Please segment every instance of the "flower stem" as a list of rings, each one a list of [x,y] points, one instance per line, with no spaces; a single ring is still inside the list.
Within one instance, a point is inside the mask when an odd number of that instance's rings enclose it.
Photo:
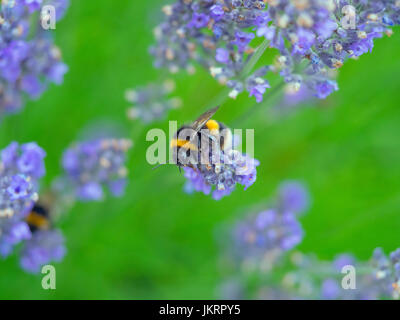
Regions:
[[[269,44],[269,41],[265,39],[261,44],[256,50],[249,60],[246,64],[242,72],[240,77],[243,78],[247,77],[253,69],[256,64],[263,54],[267,48]]]

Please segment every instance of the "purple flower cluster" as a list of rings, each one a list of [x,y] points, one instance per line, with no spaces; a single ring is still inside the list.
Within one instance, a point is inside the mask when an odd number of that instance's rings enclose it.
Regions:
[[[181,100],[175,97],[169,98],[168,95],[175,89],[175,84],[172,80],[168,80],[161,84],[155,83],[146,86],[127,90],[125,95],[128,102],[134,105],[128,109],[127,114],[129,119],[140,119],[145,123],[150,123],[154,121],[163,119],[165,117],[167,110],[174,109],[181,107]]]
[[[301,214],[305,212],[309,209],[310,203],[310,197],[308,191],[302,183],[295,181],[285,181],[279,186],[278,193],[277,207],[283,212],[290,212],[296,214]]]
[[[125,166],[126,158],[126,153],[133,143],[129,140],[125,139],[99,139],[80,142],[67,149],[64,153],[62,163],[65,173],[64,179],[67,185],[71,186],[75,196],[80,200],[87,201],[98,201],[104,198],[104,189],[106,186],[114,196],[121,196],[124,192],[126,183],[127,169]]]
[[[309,201],[308,193],[304,186],[296,182],[288,182],[280,185],[278,196],[278,203],[272,208],[251,215],[246,219],[237,223],[233,231],[234,252],[241,260],[254,262],[259,265],[263,269],[271,269],[276,261],[281,257],[283,253],[291,250],[301,242],[303,238],[303,230],[298,220],[297,215],[307,210]]]
[[[248,43],[255,37],[254,33],[245,31],[258,21],[262,21],[265,13],[262,9],[266,7],[263,1],[256,0],[246,1],[237,0],[231,1],[195,0],[178,0],[174,4],[165,6],[163,10],[166,16],[166,20],[154,29],[157,43],[150,51],[155,56],[155,67],[167,67],[172,73],[182,69],[193,70],[192,62],[196,62],[208,68],[214,67],[217,62],[227,67],[224,73],[228,79],[243,68],[243,53],[251,50]]]
[[[391,253],[388,258],[380,247],[374,250],[373,256],[370,262],[360,262],[350,255],[339,255],[330,266],[330,270],[331,276],[323,278],[320,294],[323,299],[361,300],[396,299],[400,299],[400,248]],[[357,273],[356,282],[356,289],[352,290],[344,290],[340,284],[342,276],[340,272],[345,265],[354,266]],[[320,266],[323,263],[319,262]]]
[[[339,254],[332,262],[320,261],[313,257],[303,257],[307,261],[306,265],[311,266],[310,268],[311,272],[313,268],[311,265],[316,266],[315,274],[309,273],[309,280],[313,281],[314,289],[313,293],[315,297],[326,300],[374,300],[387,297],[387,292],[386,290],[380,281],[376,281],[376,279],[373,275],[371,266],[367,263],[358,261],[351,254]],[[342,268],[346,266],[350,266],[355,268],[356,274],[355,283],[357,287],[349,290],[343,288],[341,283],[344,275],[342,272]],[[306,272],[305,266],[300,266],[300,270],[304,270],[301,272]]]
[[[229,275],[229,280],[223,283],[220,291],[223,299],[338,299],[351,300],[400,299],[400,248],[386,256],[380,248],[376,249],[370,262],[359,262],[350,254],[340,254],[332,261],[319,260],[314,254],[305,254],[292,250],[302,241],[303,235],[302,228],[297,218],[309,208],[310,198],[307,190],[301,183],[294,181],[286,181],[279,186],[275,204],[273,208],[251,215],[246,219],[237,223],[232,230],[232,237],[227,240],[227,252],[230,257],[236,257],[235,262],[239,262],[239,268],[233,268],[234,275]],[[355,288],[347,289],[343,288],[344,268],[349,266],[355,269],[355,279],[351,280]]]
[[[59,261],[63,256],[65,251],[61,233],[55,230],[37,230],[30,225],[29,217],[38,199],[38,195],[39,179],[43,177],[45,173],[44,158],[46,154],[36,143],[29,143],[20,145],[14,141],[0,152],[0,255],[4,258],[10,255],[16,245],[23,243],[24,247],[21,253],[21,265],[23,269],[29,272],[38,272],[41,266],[51,261]]]
[[[268,264],[268,270],[283,253],[290,250],[300,243],[303,237],[303,230],[295,215],[289,212],[280,212],[276,209],[268,209],[250,217],[248,220],[238,223],[234,231],[235,250],[243,260],[254,260],[258,263],[260,263],[262,268],[266,268],[262,265]]]
[[[37,273],[42,266],[52,261],[60,261],[65,255],[64,239],[60,231],[52,227],[53,209],[63,204],[53,203],[50,208],[42,209],[37,205],[38,197],[38,180],[45,175],[44,161],[45,152],[33,142],[22,145],[14,142],[0,152],[0,255],[5,258],[12,253],[15,246],[20,243],[24,243],[20,255],[20,265],[26,272]],[[127,171],[124,165],[126,160],[126,151],[131,147],[131,141],[122,139],[99,139],[82,142],[66,150],[63,159],[63,164],[66,174],[61,180],[65,181],[64,190],[57,190],[63,193],[68,193],[68,186],[72,190],[74,198],[82,200],[100,200],[103,196],[103,189],[106,185],[114,196],[120,196],[124,191]],[[49,220],[45,224],[36,225],[34,221],[40,221],[40,212],[47,212],[44,217]],[[53,195],[56,202],[60,201],[57,193]]]
[[[155,58],[155,67],[166,67],[173,72],[183,69],[193,69],[192,63],[196,62],[211,70],[212,75],[222,83],[233,89],[229,95],[233,98],[246,89],[260,103],[269,84],[265,77],[268,72],[278,72],[284,81],[298,90],[305,85],[317,98],[324,99],[339,88],[337,84],[330,74],[330,70],[338,69],[350,58],[356,58],[372,50],[375,39],[392,33],[390,27],[400,24],[400,4],[393,0],[268,0],[264,1],[252,0],[181,0],[163,8],[167,19],[155,29],[157,45],[150,49]],[[277,49],[279,53],[275,63],[257,70],[249,76],[243,72],[254,51],[249,44],[256,38],[263,38],[268,41],[269,47]]]
[[[23,219],[38,198],[38,181],[45,173],[44,161],[45,153],[36,143],[28,143],[23,145],[13,142],[1,151],[0,166],[0,221],[6,220],[12,217],[16,217],[19,220]]]
[[[245,89],[248,91],[250,97],[254,97],[258,103],[263,102],[263,97],[267,89],[270,88],[270,84],[264,77],[271,69],[270,65],[260,68],[255,71],[243,81],[239,79],[238,80],[232,79],[227,82],[227,86],[232,89],[229,94],[230,97],[234,99]]]
[[[246,277],[242,274],[240,282],[235,281],[236,286],[233,292],[240,292],[240,296],[233,299],[296,299],[355,300],[399,299],[400,295],[399,289],[400,249],[395,250],[388,258],[380,248],[376,248],[371,262],[360,262],[351,255],[347,254],[340,254],[332,261],[324,261],[311,254],[304,254],[297,251],[293,251],[283,265],[275,266],[274,273],[261,273],[259,282],[255,288],[247,285]],[[348,289],[342,288],[342,282],[346,274],[342,273],[344,267],[354,267],[355,277],[352,281],[356,288]],[[224,291],[222,298],[231,297],[231,292]]]
[[[400,299],[400,248],[390,253],[389,257],[386,256],[381,248],[376,248],[373,254],[372,263],[374,270],[374,274],[376,279],[384,283],[384,287],[388,292],[388,296],[396,299]]]
[[[258,76],[244,80],[245,84],[228,81],[241,78],[244,67],[254,51],[249,44],[255,38],[255,34],[250,28],[258,25],[266,21],[267,14],[264,1],[258,0],[251,0],[243,1],[239,0],[225,1],[203,0],[178,0],[174,4],[165,6],[163,10],[167,19],[155,29],[156,45],[149,50],[155,58],[155,67],[164,67],[173,73],[183,69],[193,72],[195,62],[210,70],[211,74],[222,84],[227,84],[236,89],[230,95],[234,97],[246,87],[250,95],[254,95],[258,101],[269,85],[267,81]]]
[[[286,82],[296,84],[299,88],[303,85],[311,89],[315,96],[322,100],[338,89],[338,85],[329,75],[329,70],[340,68],[347,59],[357,57],[372,50],[375,38],[382,37],[383,33],[391,34],[390,27],[400,22],[400,6],[393,1],[368,1],[364,0],[356,1],[311,0],[301,1],[277,0],[279,1],[269,1],[268,11],[269,21],[257,29],[257,35],[263,36],[270,41],[270,45],[280,51],[279,65],[277,69]]]
[[[57,19],[62,18],[68,6],[69,0],[8,0],[1,3],[0,10],[0,119],[6,114],[18,112],[24,106],[24,94],[31,99],[36,99],[45,91],[48,83],[61,84],[68,68],[61,60],[61,51],[54,45],[51,35],[51,31],[42,28],[40,19],[36,13],[45,5],[54,5]]]
[[[0,256],[5,257],[12,253],[13,247],[22,241],[31,238],[31,233],[27,224],[24,220],[38,199],[38,180],[45,174],[44,163],[45,152],[35,143],[28,143],[23,145],[13,142],[1,151],[0,166]]]
[[[15,246],[24,241],[30,239],[32,235],[29,228],[27,224],[23,219],[19,219],[16,217],[9,218],[0,218],[0,256],[4,258],[8,256],[12,253]]]
[[[189,167],[184,167],[185,176],[188,180],[185,186],[185,191],[189,193],[196,191],[202,192],[207,195],[212,191],[212,197],[216,200],[218,200],[232,193],[238,183],[239,184],[243,185],[245,190],[253,184],[256,180],[256,168],[259,164],[259,161],[241,153],[236,150],[230,150],[221,152],[221,161],[215,161],[208,164],[197,164],[195,168]],[[214,185],[216,189],[212,190]]]
[[[24,247],[22,248],[20,260],[21,267],[26,271],[32,273],[36,273],[40,272],[42,266],[47,264],[52,261],[59,262],[63,259],[66,253],[64,242],[64,238],[60,231],[56,230],[40,230],[34,232],[31,239],[25,243]]]

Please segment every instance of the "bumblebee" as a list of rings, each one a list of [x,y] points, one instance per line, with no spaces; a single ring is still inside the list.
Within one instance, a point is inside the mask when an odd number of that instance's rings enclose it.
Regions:
[[[26,223],[27,223],[32,233],[33,233],[39,230],[48,230],[51,226],[49,209],[39,204],[35,204],[31,211],[30,212],[25,219]]]
[[[232,135],[230,130],[223,124],[215,120],[211,119],[220,107],[216,107],[205,112],[194,121],[192,125],[185,125],[179,128],[171,141],[170,146],[171,147],[176,164],[181,168],[187,166],[194,168],[196,164],[201,163],[202,156],[206,156],[208,160],[216,150],[217,147],[220,150],[226,150],[232,146]],[[205,146],[204,142],[209,143]]]

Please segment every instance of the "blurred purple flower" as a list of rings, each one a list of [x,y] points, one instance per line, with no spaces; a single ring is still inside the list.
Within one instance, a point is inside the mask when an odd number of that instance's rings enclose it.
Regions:
[[[145,86],[127,90],[125,96],[126,99],[131,105],[127,112],[128,118],[132,120],[139,119],[145,123],[150,123],[155,121],[164,119],[169,110],[176,109],[181,106],[181,99],[177,97],[168,97],[175,90],[175,83],[171,80],[167,80],[162,83],[152,83]]]
[[[203,13],[195,13],[197,12],[193,13],[193,14],[191,22],[188,25],[188,27],[201,28],[202,28],[206,27],[210,19],[211,18],[207,15]]]
[[[340,288],[338,283],[337,280],[333,279],[327,279],[323,281],[323,282],[321,290],[321,295],[322,299],[329,300],[333,300],[338,298],[342,289]]]
[[[263,264],[264,258],[269,257],[268,266],[269,269],[281,255],[297,246],[303,240],[303,230],[295,215],[292,213],[281,212],[276,209],[269,209],[248,217],[248,218],[237,223],[233,231],[234,249],[234,254],[241,259],[253,261],[257,263]]]
[[[240,52],[244,52],[247,48],[250,42],[254,39],[255,35],[253,33],[249,33],[240,31],[237,31],[235,35],[235,39],[236,40],[232,41],[232,44],[237,46],[239,51]]]
[[[8,194],[11,200],[12,201],[29,198],[30,194],[29,193],[31,186],[30,184],[24,175],[18,174],[20,175],[15,175],[11,177],[11,181],[7,189]]]
[[[286,212],[291,212],[297,214],[307,211],[310,203],[310,199],[308,191],[302,183],[295,181],[286,181],[280,185],[279,190],[279,204],[281,209]]]
[[[220,63],[227,64],[229,61],[229,51],[223,48],[218,48],[216,51],[216,61]]]
[[[65,171],[64,180],[74,192],[75,196],[80,200],[87,201],[98,201],[103,199],[104,193],[104,188],[108,188],[114,196],[120,196],[124,193],[127,171],[125,165],[126,157],[126,153],[131,146],[132,142],[126,139],[113,139],[97,139],[84,141],[77,143],[65,151],[62,160],[62,164]]]
[[[38,198],[37,192],[39,180],[44,174],[44,162],[45,152],[35,143],[31,143],[20,145],[16,142],[12,142],[7,147],[0,151],[1,156],[0,161],[0,255],[5,257],[12,253],[14,247],[22,241],[30,238],[31,234],[28,226],[24,220]]]
[[[45,152],[35,143],[29,143],[20,146],[17,142],[12,142],[0,152],[1,156],[0,167],[0,221],[12,216],[16,216],[23,218],[33,205],[37,198],[38,180],[45,174],[44,163]]]
[[[21,146],[22,153],[17,162],[18,167],[21,172],[36,178],[39,178],[45,175],[45,169],[43,160],[46,155],[43,149],[39,147],[36,143],[29,143]]]
[[[210,9],[211,17],[217,21],[218,21],[223,17],[225,13],[224,12],[222,5],[218,4],[214,4]]]
[[[0,236],[0,255],[4,258],[11,254],[14,246],[23,241],[31,238],[31,233],[28,226],[24,221],[20,221],[15,218],[11,218],[6,220],[1,218],[0,223],[0,231],[2,232]]]
[[[58,262],[62,260],[66,253],[66,249],[64,243],[64,239],[61,233],[57,230],[42,230],[34,233],[31,239],[26,242],[22,250],[20,260],[21,267],[26,271],[32,273],[36,273],[40,272],[42,266],[54,261],[54,262]]]
[[[37,23],[37,12],[41,10],[42,6],[51,5],[55,6],[57,19],[62,19],[70,2],[66,0],[20,0],[18,1],[3,1],[0,10],[0,14],[2,18],[0,30],[0,120],[6,114],[18,112],[23,107],[26,95],[31,99],[37,99],[45,90],[49,83],[61,84],[67,69],[66,65],[61,62],[61,55],[60,51],[54,44],[49,30],[45,30],[41,28],[31,28],[32,23]]]

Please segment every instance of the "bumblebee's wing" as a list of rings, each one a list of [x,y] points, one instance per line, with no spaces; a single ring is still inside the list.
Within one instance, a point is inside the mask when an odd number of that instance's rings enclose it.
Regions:
[[[219,106],[216,107],[207,111],[200,116],[193,122],[192,127],[192,128],[196,133],[200,131],[202,127],[206,124],[208,120],[210,120],[217,111],[219,108]]]

